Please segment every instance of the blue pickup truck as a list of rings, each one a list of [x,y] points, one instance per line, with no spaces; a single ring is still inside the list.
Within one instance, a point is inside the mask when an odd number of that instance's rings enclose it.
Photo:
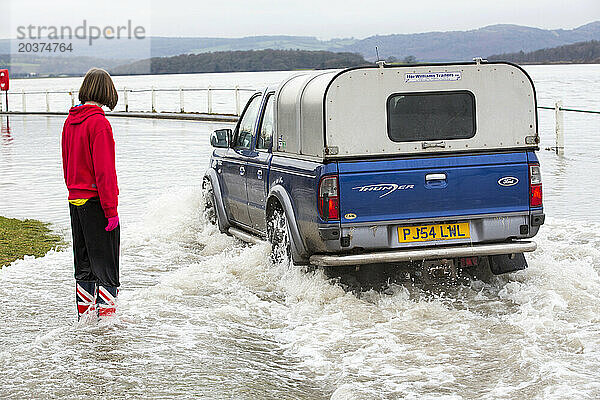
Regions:
[[[290,257],[295,264],[333,267],[375,263],[442,262],[464,267],[488,262],[493,273],[499,274],[526,268],[524,253],[536,250],[536,243],[530,240],[544,222],[540,168],[535,152],[538,148],[536,95],[532,80],[520,66],[507,63],[478,62],[408,66],[379,65],[333,71],[314,71],[298,73],[275,86],[256,92],[248,101],[235,128],[217,130],[211,136],[212,156],[203,180],[206,212],[219,229],[247,241],[270,240],[275,258]]]

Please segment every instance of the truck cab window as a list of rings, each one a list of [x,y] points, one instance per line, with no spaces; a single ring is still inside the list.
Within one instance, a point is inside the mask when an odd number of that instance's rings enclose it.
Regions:
[[[259,111],[261,96],[257,94],[251,101],[241,118],[235,138],[234,147],[236,149],[249,149],[251,146],[254,124]]]
[[[271,148],[273,134],[274,130],[274,95],[270,94],[266,104],[256,145],[257,149],[267,150]]]

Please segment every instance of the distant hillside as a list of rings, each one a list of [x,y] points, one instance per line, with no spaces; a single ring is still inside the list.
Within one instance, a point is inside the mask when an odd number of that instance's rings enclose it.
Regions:
[[[340,50],[356,52],[370,59],[374,57],[374,51],[376,44],[382,57],[414,55],[419,61],[469,61],[474,57],[520,51],[528,51],[591,40],[600,40],[600,20],[572,30],[549,30],[513,25],[494,25],[469,31],[435,32],[416,34],[373,36],[344,47]]]
[[[150,37],[144,40],[97,40],[90,47],[85,40],[73,40],[73,56],[105,57],[111,59],[145,59],[195,53],[273,49],[316,50],[358,53],[369,60],[375,60],[375,45],[379,48],[380,56],[384,58],[393,57],[400,59],[412,55],[422,61],[443,61],[470,60],[474,57],[521,51],[526,52],[546,48],[593,40],[600,40],[600,20],[571,30],[558,29],[550,30],[514,25],[494,25],[467,31],[435,32],[412,34],[377,35],[361,39],[351,38],[324,40],[306,36],[261,36],[237,38],[200,38]],[[9,53],[11,48],[9,39],[1,39],[0,44],[0,54]]]
[[[571,30],[550,30],[514,25],[494,25],[467,31],[433,32],[410,34],[377,35],[361,39],[348,38],[322,41],[312,37],[290,36],[264,36],[233,39],[183,38],[152,37],[152,56],[167,56],[169,52],[190,53],[233,50],[288,49],[341,51],[357,53],[369,60],[375,60],[375,46],[378,46],[381,58],[391,57],[402,58],[412,55],[422,61],[461,61],[470,60],[474,57],[524,50],[528,51],[591,40],[600,40],[600,20]]]
[[[358,39],[334,39],[327,41],[322,41],[314,37],[302,36],[289,36],[282,35],[278,36],[259,36],[236,38],[188,38],[166,37],[151,37],[151,57],[161,57],[170,56],[188,53],[200,53],[230,51],[259,50],[271,49],[282,50],[303,50],[318,51],[322,50],[331,51],[348,51],[343,48],[356,42]]]
[[[108,69],[122,64],[124,60],[117,60],[105,59],[94,57],[71,57],[63,56],[51,57],[32,54],[24,54],[14,55],[0,54],[0,69],[7,68],[9,69],[10,76],[14,78],[32,76],[59,76],[63,75],[72,76],[77,76],[85,74],[92,66]]]
[[[516,63],[525,64],[567,63],[600,63],[600,41],[594,41],[581,42],[552,48],[548,48],[526,53],[522,51],[515,53],[508,53],[488,56],[489,61],[500,60],[511,61]]]
[[[155,57],[148,60],[143,60],[110,69],[111,73],[117,75],[144,74],[196,73],[262,71],[342,68],[363,65],[367,63],[362,56],[351,53],[337,53],[325,51],[287,50],[269,50],[232,51],[195,54],[187,54],[171,57]]]

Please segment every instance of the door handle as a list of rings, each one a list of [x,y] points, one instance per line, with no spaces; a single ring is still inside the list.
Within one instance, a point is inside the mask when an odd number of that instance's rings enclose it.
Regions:
[[[260,181],[262,178],[263,173],[261,169],[258,169],[257,172],[257,176]]]
[[[245,168],[244,166],[240,166],[239,171],[239,172],[242,177],[245,173]]]
[[[428,181],[435,181],[446,180],[447,178],[446,174],[444,173],[435,173],[431,174],[427,174],[425,178],[427,182]]]

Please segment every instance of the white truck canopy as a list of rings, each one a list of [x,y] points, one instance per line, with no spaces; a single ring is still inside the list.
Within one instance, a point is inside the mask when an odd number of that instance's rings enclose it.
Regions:
[[[506,63],[468,63],[464,64],[371,67],[334,71],[312,71],[295,75],[280,84],[276,94],[276,136],[273,153],[321,158],[341,158],[362,156],[440,153],[463,151],[485,151],[524,148],[537,148],[537,116],[535,90],[531,79],[519,66]]]

